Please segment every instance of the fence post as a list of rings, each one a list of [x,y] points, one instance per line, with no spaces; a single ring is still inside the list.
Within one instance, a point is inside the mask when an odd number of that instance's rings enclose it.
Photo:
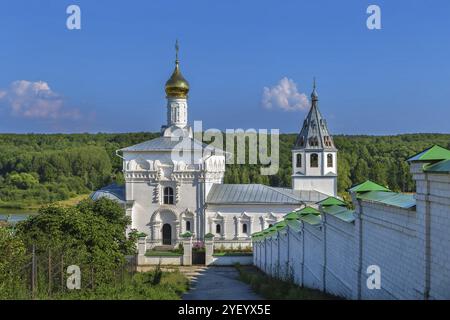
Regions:
[[[205,265],[210,265],[213,263],[214,245],[214,235],[210,234],[207,234],[205,237]]]
[[[35,248],[35,244],[33,244],[32,247],[32,261],[31,280],[31,287],[32,299],[36,298],[35,297],[35,287],[36,269],[36,263]]]
[[[51,254],[51,250],[49,247],[48,252],[48,293],[50,297],[52,293],[52,265]]]
[[[187,266],[191,266],[192,264],[192,236],[188,236],[190,237],[185,237],[183,240],[183,265]]]
[[[60,265],[61,273],[61,289],[63,293],[65,291],[64,278],[64,262],[63,253],[61,256],[61,267]]]

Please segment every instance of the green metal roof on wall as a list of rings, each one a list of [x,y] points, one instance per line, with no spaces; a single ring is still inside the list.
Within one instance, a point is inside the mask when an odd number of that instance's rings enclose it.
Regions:
[[[416,201],[413,194],[406,194],[391,192],[375,191],[371,191],[373,192],[368,192],[363,194],[359,194],[358,197],[359,199],[377,202],[392,206],[408,209],[412,208],[416,206]]]
[[[443,160],[443,161],[430,165],[425,166],[424,170],[425,172],[440,173],[450,173],[450,160]]]
[[[289,227],[293,229],[298,231],[299,230],[301,226],[301,222],[297,220],[287,220],[286,222]]]
[[[295,211],[292,211],[294,212],[291,212],[287,214],[283,217],[286,220],[295,220],[299,218],[299,214]]]
[[[335,197],[331,197],[331,196],[327,198],[321,201],[320,201],[316,203],[324,207],[336,205],[341,206],[345,206],[346,204],[345,202]]]
[[[335,206],[331,206],[323,208],[323,211],[328,214],[332,215],[346,222],[353,222],[355,219],[354,211],[350,210],[345,207],[334,205]]]
[[[440,146],[436,145],[433,146],[413,156],[406,161],[432,161],[445,160],[449,160],[450,158],[450,150],[448,150]]]
[[[307,206],[302,209],[296,212],[302,216],[303,215],[313,214],[314,215],[320,215],[320,211],[312,207]]]
[[[315,214],[309,214],[305,215],[302,215],[299,219],[307,223],[312,225],[316,225],[321,224],[321,217]]]
[[[392,191],[387,188],[373,182],[369,180],[366,181],[353,187],[349,189],[350,192],[354,192],[359,193],[363,192],[376,191],[385,191],[389,192]]]

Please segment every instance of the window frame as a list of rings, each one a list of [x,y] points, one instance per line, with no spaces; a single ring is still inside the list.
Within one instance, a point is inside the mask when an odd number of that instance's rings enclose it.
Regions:
[[[334,158],[332,154],[330,153],[328,154],[327,155],[327,168],[332,168],[334,165],[334,161],[333,157]]]
[[[296,155],[296,168],[301,168],[302,166],[302,155],[303,154],[299,153],[297,154]]]
[[[163,190],[163,204],[172,205],[175,203],[174,190],[172,187],[168,186],[165,186]]]
[[[314,153],[310,154],[310,167],[313,168],[318,168],[319,166],[319,155],[317,153]],[[314,156],[315,160],[313,162],[313,158]]]

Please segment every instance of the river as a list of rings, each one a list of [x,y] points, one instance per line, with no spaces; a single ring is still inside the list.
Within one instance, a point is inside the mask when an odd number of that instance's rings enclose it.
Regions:
[[[36,212],[25,211],[23,210],[6,209],[2,209],[1,211],[0,209],[0,221],[7,221],[10,223],[15,224],[18,222],[25,220],[30,216],[36,214]]]

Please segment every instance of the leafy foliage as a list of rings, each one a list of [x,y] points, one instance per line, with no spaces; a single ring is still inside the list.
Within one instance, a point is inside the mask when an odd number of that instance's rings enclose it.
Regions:
[[[83,274],[95,273],[95,286],[106,282],[117,268],[125,265],[125,255],[136,253],[135,242],[126,238],[125,231],[130,221],[125,215],[123,209],[114,201],[103,198],[96,201],[88,200],[80,202],[76,207],[64,208],[52,205],[42,208],[39,213],[22,222],[17,225],[17,236],[22,239],[27,247],[35,245],[38,251],[43,252],[50,250],[56,252],[64,252],[66,263],[84,266]]]
[[[18,208],[38,204],[50,203],[90,192],[113,181],[120,184],[123,180],[121,159],[114,152],[121,148],[139,143],[157,137],[158,133],[101,134],[60,134],[48,135],[28,134],[24,135],[10,134],[0,135],[0,206]],[[450,134],[406,134],[393,136],[350,136],[338,135],[334,136],[335,144],[339,150],[338,159],[338,189],[341,193],[354,184],[370,179],[387,186],[394,191],[414,191],[414,186],[406,159],[410,156],[434,144],[450,147]],[[296,134],[281,134],[280,139],[280,168],[276,175],[266,176],[260,175],[260,165],[244,165],[228,164],[224,183],[258,183],[275,186],[291,187],[291,150],[296,138]],[[247,140],[246,159],[249,159]]]

